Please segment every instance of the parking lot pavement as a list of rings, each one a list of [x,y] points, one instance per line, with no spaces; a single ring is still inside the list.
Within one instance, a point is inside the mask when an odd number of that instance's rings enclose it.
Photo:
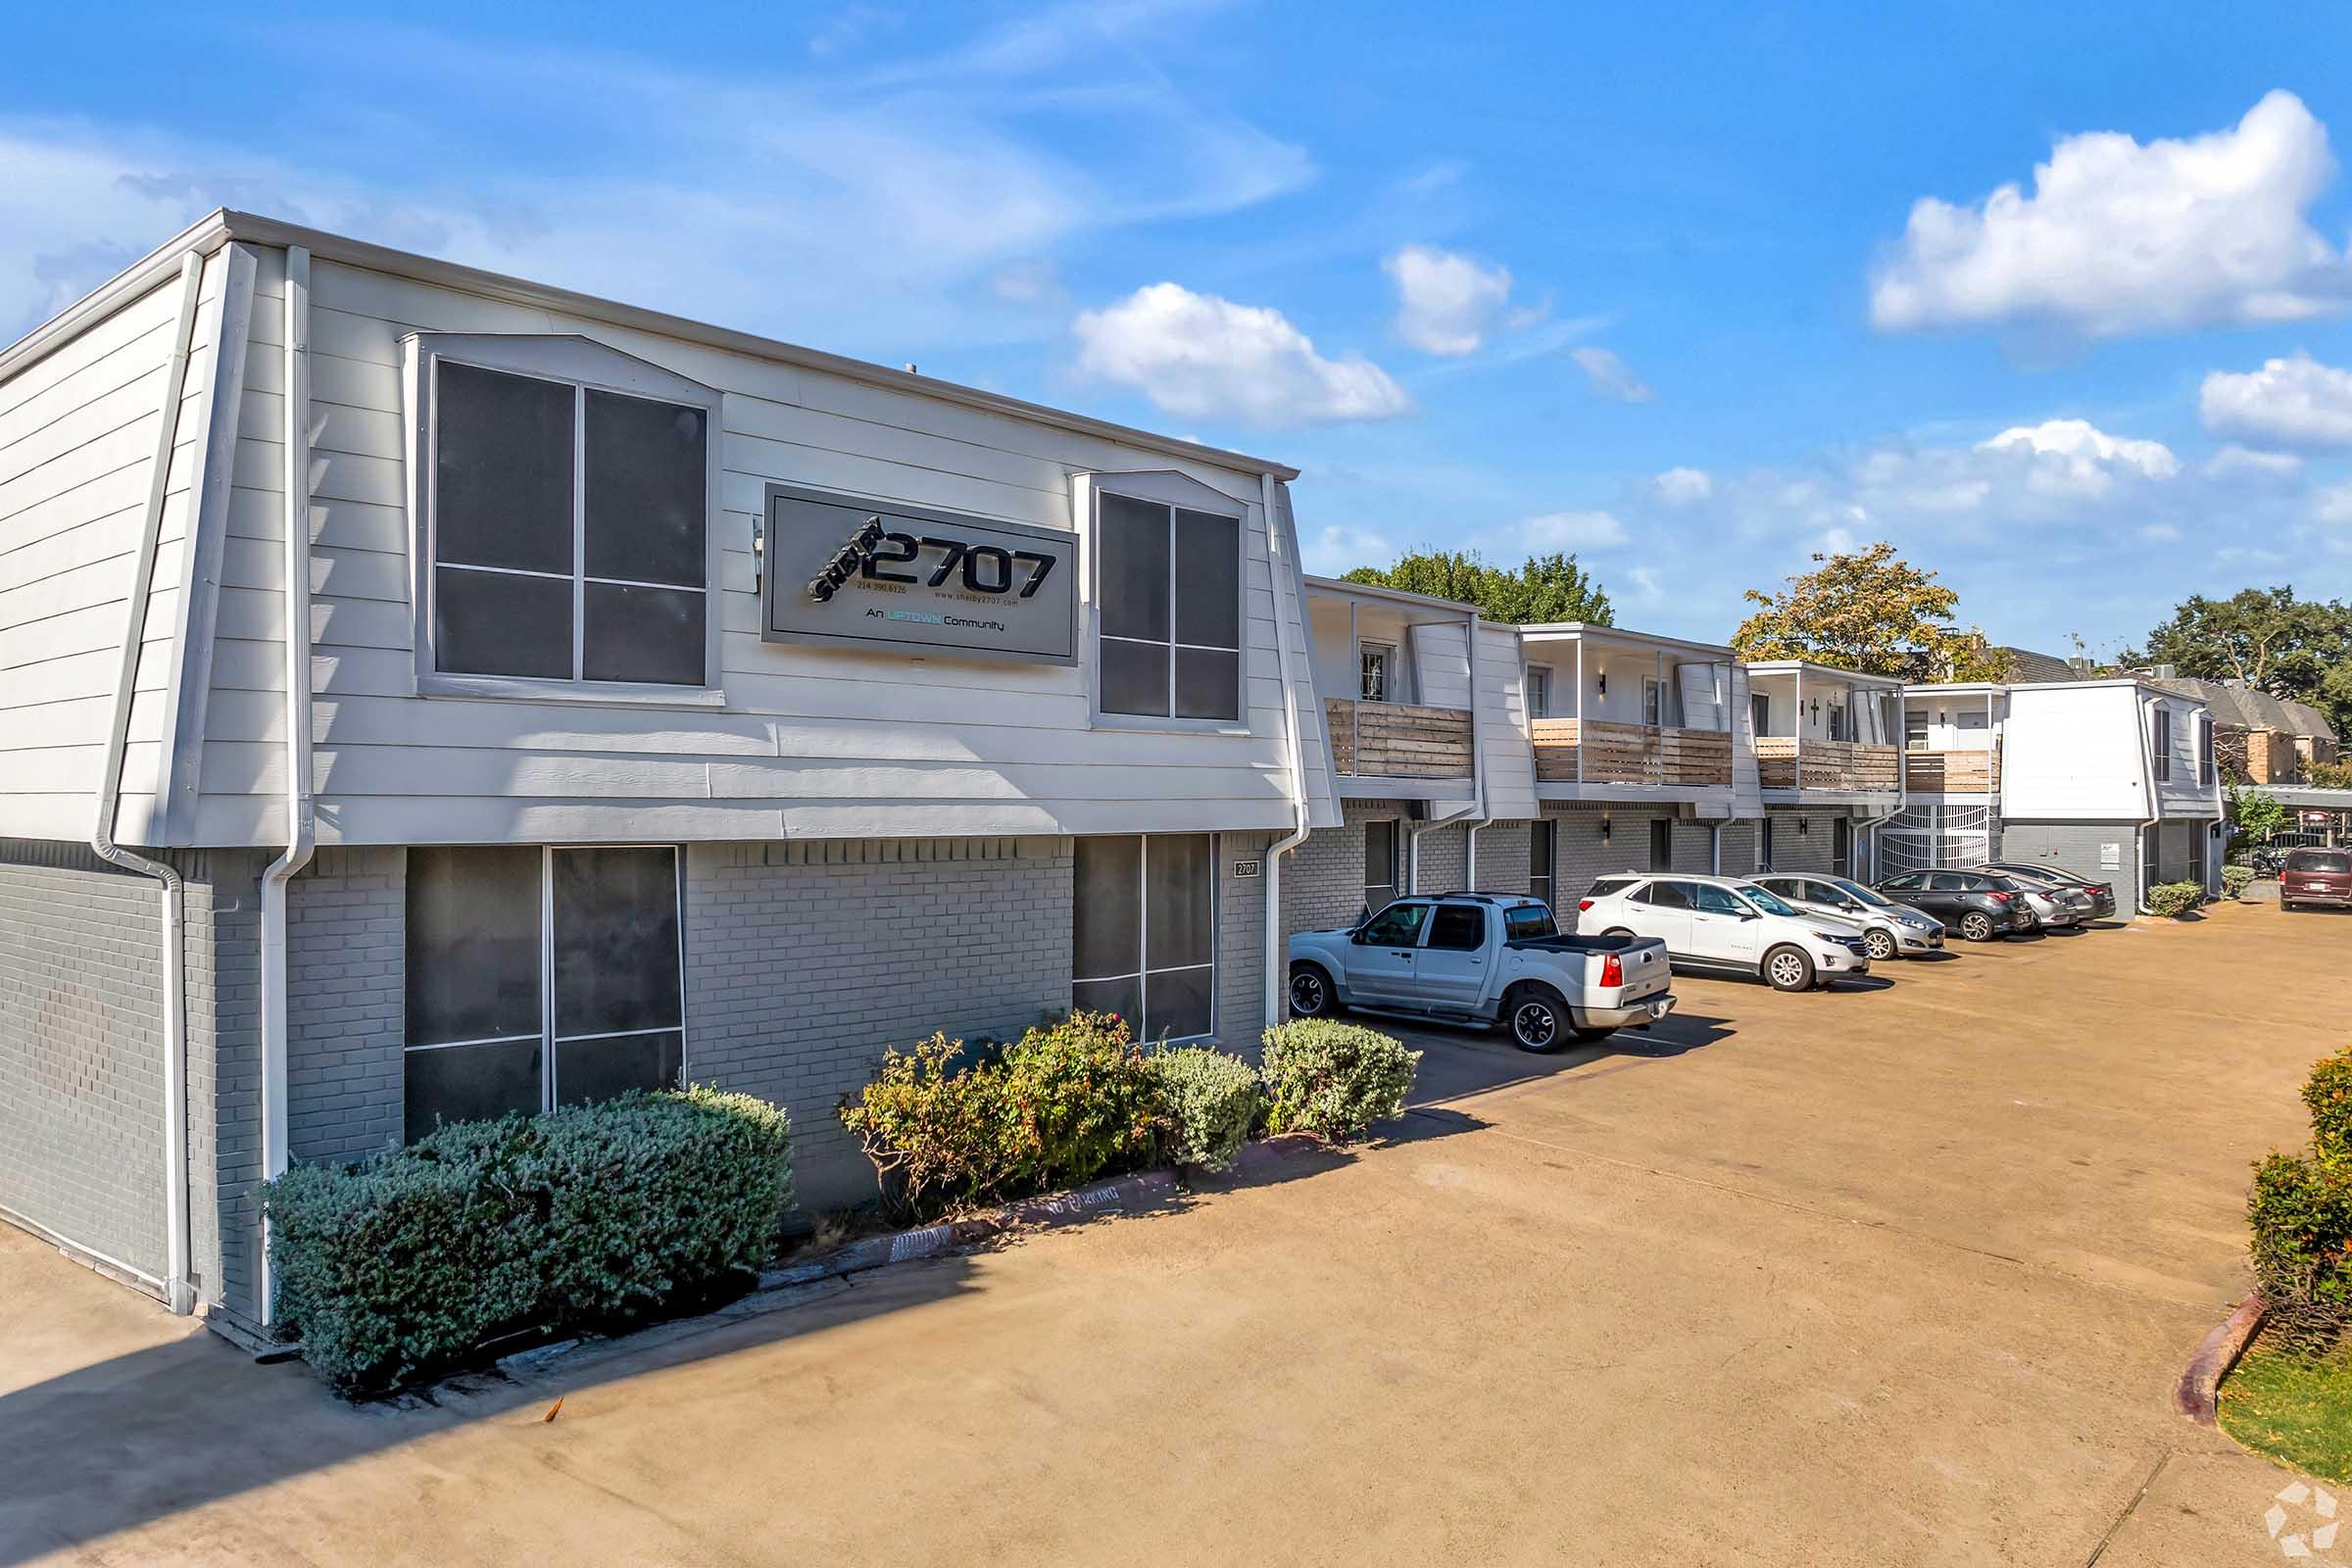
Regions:
[[[0,1562],[567,1560],[911,1562],[1298,1561],[2206,1564],[2278,1560],[2261,1516],[2287,1477],[2170,1412],[2173,1379],[2243,1288],[2241,1204],[2248,1162],[2303,1131],[2296,1090],[2307,1062],[2341,1041],[2352,920],[2232,906],[2193,924],[2117,928],[1881,968],[1870,989],[1783,997],[1755,984],[1678,979],[1683,1010],[1654,1032],[1545,1059],[1470,1031],[1411,1030],[1426,1054],[1417,1107],[1391,1142],[1350,1156],[1287,1161],[1279,1180],[1210,1190],[1166,1211],[1040,1234],[994,1251],[868,1274],[795,1310],[700,1328],[420,1408],[344,1409],[295,1368],[259,1368],[15,1238],[0,1246],[0,1308],[49,1314],[36,1375],[0,1380]]]

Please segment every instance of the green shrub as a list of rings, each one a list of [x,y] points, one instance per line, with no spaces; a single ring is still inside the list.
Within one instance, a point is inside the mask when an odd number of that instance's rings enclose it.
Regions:
[[[2270,1303],[2272,1328],[2299,1349],[2313,1352],[2334,1343],[2352,1317],[2352,1158],[2320,1151],[2303,1155],[2274,1152],[2257,1163],[2248,1204],[2251,1259],[2258,1286]]]
[[[1230,1168],[1248,1140],[1264,1095],[1255,1071],[1237,1055],[1204,1048],[1182,1048],[1160,1051],[1152,1059],[1158,1071],[1166,1113],[1172,1125],[1172,1156],[1177,1162],[1220,1170]]]
[[[2314,1145],[2324,1153],[2352,1159],[2352,1046],[2315,1063],[2301,1094],[2311,1115]]]
[[[751,1098],[693,1088],[684,1092],[637,1093],[537,1116],[447,1125],[413,1145],[360,1165],[298,1165],[265,1187],[279,1322],[322,1374],[344,1389],[381,1388],[460,1361],[490,1336],[532,1328],[559,1331],[628,1319],[760,1264],[770,1254],[781,1211],[791,1197],[789,1123],[782,1109]]]
[[[2151,885],[2147,890],[2146,896],[2149,911],[2157,916],[2180,918],[2196,909],[2204,901],[2205,891],[2198,883],[2182,881]]]
[[[908,1054],[887,1052],[876,1077],[837,1112],[878,1171],[886,1208],[903,1221],[926,1218],[961,1206],[1055,1186],[1075,1185],[1157,1157],[1168,1129],[1157,1071],[1131,1042],[1126,1024],[1113,1015],[1081,1012],[1030,1030],[991,1059],[974,1060],[961,1045],[938,1034]]]
[[[2321,788],[2352,788],[2352,761],[2314,762],[2307,768],[2309,784]]]
[[[2222,875],[2225,895],[2231,900],[2241,899],[2254,878],[2253,868],[2245,865],[2228,865],[2223,868]]]
[[[1373,1122],[1400,1115],[1413,1083],[1420,1053],[1408,1051],[1396,1039],[1360,1025],[1324,1019],[1304,1019],[1265,1029],[1262,1075],[1272,1100],[1267,1122],[1270,1132],[1305,1132],[1333,1142],[1348,1142],[1362,1137]]]

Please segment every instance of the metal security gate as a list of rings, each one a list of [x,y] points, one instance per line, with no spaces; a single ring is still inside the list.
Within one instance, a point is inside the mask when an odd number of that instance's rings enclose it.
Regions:
[[[1884,875],[1947,866],[1980,864],[1996,855],[1992,813],[1988,806],[1912,805],[1890,819],[1880,835]]]

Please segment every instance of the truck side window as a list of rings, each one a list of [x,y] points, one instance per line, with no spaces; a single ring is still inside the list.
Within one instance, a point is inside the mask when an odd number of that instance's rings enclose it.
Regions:
[[[1476,951],[1484,945],[1484,910],[1477,906],[1465,905],[1440,905],[1436,909],[1427,945],[1431,949]]]
[[[1430,907],[1427,904],[1392,904],[1365,928],[1366,945],[1394,947],[1409,947],[1414,945]]]

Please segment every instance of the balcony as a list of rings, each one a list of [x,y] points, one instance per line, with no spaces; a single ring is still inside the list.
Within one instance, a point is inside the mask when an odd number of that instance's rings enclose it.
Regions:
[[[1913,794],[1990,794],[2000,787],[2000,757],[1998,747],[1986,749],[1907,752],[1906,785]]]
[[[1670,787],[1729,787],[1732,782],[1732,738],[1726,732],[1569,718],[1534,719],[1532,727],[1538,783],[1620,784]]]
[[[1335,768],[1343,775],[1398,779],[1467,780],[1473,776],[1472,713],[1463,710],[1327,698],[1325,708]]]
[[[1761,788],[1833,793],[1895,793],[1898,783],[1898,748],[1892,745],[1825,740],[1800,741],[1796,736],[1760,736],[1755,740]]]

